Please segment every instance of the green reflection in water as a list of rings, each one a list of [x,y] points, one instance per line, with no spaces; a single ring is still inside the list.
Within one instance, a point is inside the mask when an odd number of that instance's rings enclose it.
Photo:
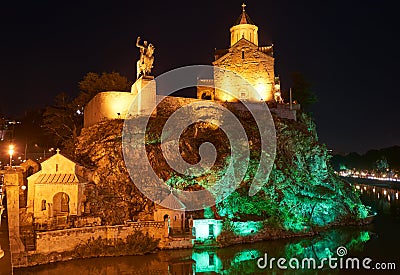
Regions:
[[[209,251],[193,252],[192,259],[196,261],[195,265],[196,274],[199,273],[215,272],[217,274],[264,274],[269,271],[278,272],[283,270],[278,269],[275,262],[272,266],[272,270],[267,267],[267,269],[260,269],[257,265],[257,259],[263,257],[267,252],[269,260],[272,256],[277,259],[282,257],[288,261],[292,258],[298,258],[300,263],[303,258],[314,258],[318,267],[322,258],[337,257],[336,251],[339,246],[345,246],[349,251],[362,249],[364,243],[370,239],[370,231],[360,231],[356,228],[338,228],[326,232],[322,232],[314,238],[283,240],[271,242],[256,243],[244,250],[240,245],[236,251],[236,246]],[[303,273],[312,273],[316,270],[296,270],[296,274]],[[287,272],[295,272],[288,267]],[[325,264],[324,268],[325,270],[329,267]]]

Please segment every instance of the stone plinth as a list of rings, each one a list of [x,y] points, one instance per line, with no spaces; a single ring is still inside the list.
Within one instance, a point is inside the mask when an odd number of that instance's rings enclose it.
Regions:
[[[153,76],[142,76],[132,85],[131,90],[131,94],[135,95],[135,100],[132,105],[128,116],[143,115],[151,115],[151,114],[155,115],[156,97],[156,82]]]

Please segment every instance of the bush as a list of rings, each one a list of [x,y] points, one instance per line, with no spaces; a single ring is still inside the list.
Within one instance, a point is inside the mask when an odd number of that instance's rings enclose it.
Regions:
[[[132,234],[127,236],[126,241],[119,239],[113,241],[105,239],[100,237],[96,239],[92,237],[84,243],[76,246],[75,251],[75,256],[78,258],[83,258],[103,256],[113,256],[132,255],[136,255],[148,253],[154,251],[157,247],[160,240],[159,239],[155,239],[149,236],[148,233],[144,234],[140,231],[136,231]]]

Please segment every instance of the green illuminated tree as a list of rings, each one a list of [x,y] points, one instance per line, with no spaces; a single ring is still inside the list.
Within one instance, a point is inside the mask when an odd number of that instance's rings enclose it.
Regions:
[[[389,167],[389,165],[387,159],[384,157],[382,157],[375,162],[376,169],[380,172],[386,172],[386,171]]]

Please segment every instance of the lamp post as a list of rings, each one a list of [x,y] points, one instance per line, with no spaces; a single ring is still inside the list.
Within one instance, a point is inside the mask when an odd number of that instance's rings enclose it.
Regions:
[[[12,156],[14,152],[14,145],[12,144],[9,145],[9,150],[8,152],[10,156],[10,167],[12,167]]]

